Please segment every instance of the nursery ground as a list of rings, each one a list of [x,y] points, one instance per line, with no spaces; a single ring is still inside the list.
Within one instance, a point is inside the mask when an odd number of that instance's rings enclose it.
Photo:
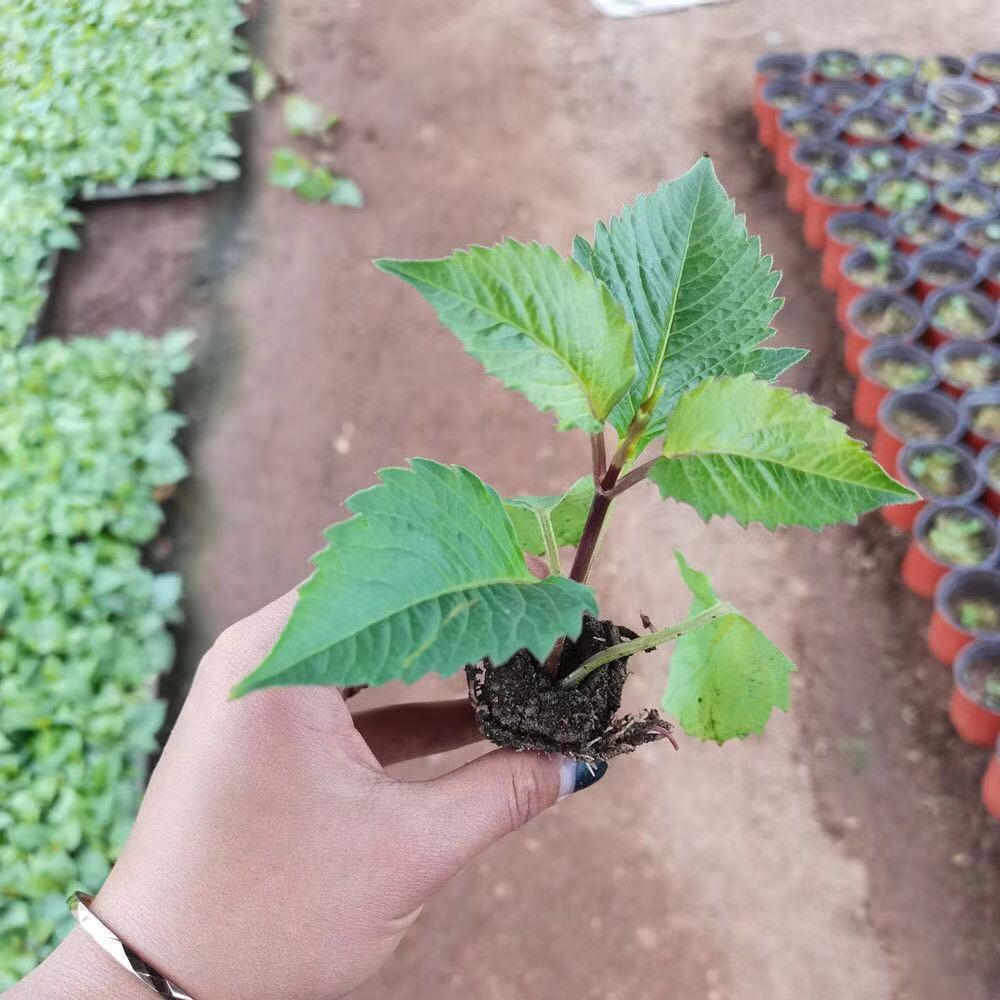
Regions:
[[[918,52],[973,49],[993,1],[755,0],[637,21],[604,20],[583,0],[386,4],[291,0],[260,6],[252,32],[269,61],[345,118],[338,160],[364,186],[370,205],[360,213],[301,203],[264,182],[270,152],[286,140],[275,101],[243,123],[250,171],[238,188],[195,199],[104,206],[88,211],[87,253],[69,260],[61,278],[52,327],[76,333],[116,323],[155,331],[182,321],[207,329],[196,374],[185,387],[196,473],[171,518],[190,589],[180,679],[219,629],[296,583],[345,496],[371,483],[373,470],[416,454],[468,465],[502,491],[555,492],[587,469],[586,440],[553,432],[551,420],[486,378],[409,288],[370,267],[374,256],[430,256],[509,234],[568,248],[571,237],[710,151],[724,182],[785,273],[779,338],[814,350],[790,381],[845,413],[850,386],[839,362],[833,308],[769,165],[754,145],[748,109],[752,58],[767,46],[812,49],[834,44]],[[621,503],[595,577],[605,611],[636,626],[640,608],[661,625],[683,616],[686,602],[670,554],[676,545],[799,663],[792,714],[775,718],[764,737],[720,749],[683,740],[680,753],[662,744],[618,762],[596,788],[550,812],[473,864],[427,908],[395,959],[358,998],[684,1000],[994,1000],[1000,990],[1000,832],[981,815],[976,783],[986,758],[959,745],[943,715],[949,679],[923,649],[928,607],[898,587],[901,544],[877,519],[821,535],[706,526],[644,486]],[[637,661],[630,699],[637,704],[659,697],[667,655]],[[363,694],[364,704],[458,692],[457,680]],[[413,777],[456,763],[453,757],[408,770]]]

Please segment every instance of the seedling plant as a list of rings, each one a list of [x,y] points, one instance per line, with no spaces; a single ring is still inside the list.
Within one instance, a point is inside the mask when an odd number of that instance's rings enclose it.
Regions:
[[[347,500],[351,518],[331,526],[286,628],[261,666],[236,686],[235,695],[288,684],[373,685],[465,670],[481,730],[499,744],[561,751],[584,760],[605,758],[670,735],[670,726],[653,708],[633,717],[615,718],[630,655],[676,642],[662,707],[696,738],[721,742],[761,731],[773,708],[787,708],[792,662],[679,553],[676,563],[693,597],[688,618],[640,635],[601,617],[588,581],[610,516],[635,488],[649,480],[663,497],[691,505],[705,520],[729,514],[742,525],[824,527],[889,503],[913,501],[917,496],[887,476],[828,410],[771,382],[805,354],[800,349],[763,347],[781,302],[773,296],[779,279],[703,157],[687,174],[632,203],[608,223],[598,223],[592,240],[577,237],[568,260],[551,247],[508,239],[434,260],[379,259],[377,267],[412,284],[486,371],[556,418],[558,429],[589,436],[587,473],[558,495],[504,498],[468,469],[421,459],[380,472],[380,483]],[[525,553],[544,555],[549,573],[540,579],[528,569]],[[559,554],[563,546],[576,547],[568,573]]]

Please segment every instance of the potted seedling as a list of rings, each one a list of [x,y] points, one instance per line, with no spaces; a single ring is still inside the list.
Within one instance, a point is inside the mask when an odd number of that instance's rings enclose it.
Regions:
[[[811,106],[813,98],[810,87],[801,81],[790,77],[782,77],[772,81],[763,87],[758,123],[758,140],[765,148],[774,150],[776,146],[779,119],[787,112],[796,108]]]
[[[955,230],[957,241],[964,247],[974,254],[979,254],[1000,246],[1000,215],[979,219],[969,219],[959,224]]]
[[[955,661],[953,688],[949,709],[949,717],[959,736],[965,741],[975,746],[994,747],[1000,735],[1000,640],[993,638],[983,638],[965,647]]]
[[[906,113],[903,135],[903,142],[909,148],[916,149],[923,146],[935,146],[949,148],[956,146],[960,140],[960,118],[953,114],[929,104]]]
[[[1000,187],[1000,148],[977,152],[970,160],[971,174],[973,178],[981,183],[995,188]]]
[[[754,92],[755,101],[760,102],[763,98],[763,91],[767,84],[778,79],[792,79],[801,80],[809,68],[809,60],[804,54],[796,52],[773,52],[760,57],[755,61]]]
[[[978,263],[973,257],[961,250],[931,246],[920,251],[913,257],[913,267],[915,278],[915,291],[922,300],[941,288],[967,289],[975,285],[978,275]]]
[[[812,70],[814,81],[820,83],[828,81],[857,80],[864,74],[864,67],[860,56],[856,53],[849,50],[827,49],[817,53],[814,60]]]
[[[856,420],[867,427],[873,428],[877,426],[878,406],[892,392],[905,389],[930,389],[936,385],[937,378],[930,354],[923,348],[911,343],[890,340],[874,343],[863,351],[859,360],[859,374],[853,404],[853,413]]]
[[[928,338],[935,347],[951,339],[977,340],[990,340],[998,331],[997,311],[995,303],[984,295],[971,290],[942,289],[929,295],[924,305],[928,323]]]
[[[681,575],[694,596],[690,616],[679,624],[639,637],[601,617],[588,580],[611,510],[648,479],[663,497],[692,505],[703,518],[730,515],[742,524],[822,526],[913,495],[883,472],[829,411],[768,381],[802,357],[800,350],[759,346],[772,335],[777,277],[704,158],[683,177],[634,202],[608,223],[598,223],[592,241],[578,237],[568,260],[550,247],[507,239],[492,247],[473,247],[436,260],[379,260],[377,267],[412,284],[487,371],[556,419],[558,428],[588,435],[587,475],[560,496],[505,500],[471,471],[422,459],[380,473],[380,482],[346,501],[352,516],[330,528],[285,629],[261,665],[235,688],[235,695],[287,684],[372,685],[464,670],[482,733],[499,745],[555,751],[592,763],[672,734],[656,710],[615,718],[631,654],[676,640],[663,708],[693,737],[721,742],[760,731],[774,707],[786,708],[792,663],[678,554]],[[544,554],[550,574],[539,580],[527,568],[524,551]],[[571,568],[564,576],[559,547],[576,546]]]
[[[903,127],[903,120],[899,113],[882,105],[869,105],[853,108],[842,115],[839,124],[840,129],[848,143],[854,146],[891,142],[899,136]]]
[[[854,147],[851,157],[851,166],[860,174],[872,178],[877,178],[887,175],[904,173],[911,156],[902,147],[893,145],[872,145]]]
[[[915,62],[909,57],[901,54],[890,52],[877,52],[869,57],[866,62],[866,75],[869,80],[874,83],[889,81],[906,80],[912,77],[916,68]]]
[[[850,158],[850,151],[845,145],[833,140],[805,140],[794,147],[791,154],[791,162],[786,181],[786,204],[790,210],[801,214],[805,209],[807,188],[810,177],[817,173],[837,172],[845,170],[848,166]]]
[[[934,191],[939,211],[955,223],[968,219],[977,219],[994,215],[997,210],[997,198],[991,189],[973,180],[940,183]]]
[[[837,292],[837,318],[846,335],[850,333],[849,310],[852,302],[865,292],[875,290],[897,293],[905,291],[912,283],[912,270],[908,258],[892,249],[886,244],[873,244],[854,251],[842,260]]]
[[[856,212],[862,210],[868,199],[868,181],[851,172],[815,173],[807,183],[803,229],[806,244],[816,250],[823,250],[827,222],[833,215],[843,212]]]
[[[926,506],[916,518],[912,538],[903,560],[901,574],[904,585],[917,595],[928,599],[932,598],[937,585],[949,570],[955,568],[981,568],[995,560],[997,545],[996,516],[979,504],[956,502],[940,502]]]
[[[966,391],[985,388],[1000,382],[1000,346],[987,342],[954,340],[942,344],[934,351],[934,367],[943,389],[955,398],[960,398]]]
[[[942,393],[920,390],[904,390],[889,394],[878,407],[877,428],[872,447],[873,454],[880,465],[892,474],[896,472],[899,453],[906,444],[923,442],[938,443],[957,443],[964,435],[966,426],[955,402]]]
[[[845,330],[844,357],[845,365],[851,374],[856,375],[860,372],[860,354],[875,342],[891,341],[898,343],[911,343],[920,337],[925,328],[922,310],[917,302],[903,294],[880,291],[872,291],[860,295],[853,299],[848,308]]]
[[[905,446],[900,453],[898,463],[900,481],[918,493],[921,499],[912,503],[887,506],[882,509],[883,518],[890,524],[902,530],[909,531],[919,513],[929,501],[973,502],[982,494],[982,484],[973,454],[961,445],[918,443]]]
[[[980,81],[995,84],[1000,82],[1000,52],[982,52],[974,56],[970,67],[973,76]]]
[[[1000,738],[998,738],[997,744],[992,754],[981,785],[981,794],[983,805],[991,816],[996,819],[1000,819]]]
[[[870,88],[860,80],[841,80],[827,83],[817,87],[815,92],[817,102],[835,115],[839,115],[853,108],[870,100]]]
[[[935,81],[947,78],[959,78],[964,76],[966,72],[966,66],[963,60],[957,57],[949,55],[936,55],[919,61],[917,68],[917,79],[924,83],[929,84]]]
[[[827,219],[821,262],[821,279],[823,286],[832,291],[836,291],[839,281],[841,263],[847,255],[857,248],[871,246],[875,244],[890,244],[893,238],[886,220],[870,211],[835,213]]]
[[[968,427],[968,441],[977,451],[989,445],[1000,443],[1000,388],[995,386],[968,392],[962,397],[959,406]]]
[[[955,245],[954,227],[950,221],[935,213],[926,210],[904,215],[897,215],[890,218],[889,224],[891,237],[895,239],[898,249],[904,253],[911,254],[931,244],[942,247]]]
[[[1000,513],[1000,446],[991,446],[984,447],[980,452],[978,458],[978,466],[984,482],[985,492],[985,501],[988,507],[996,513]]]
[[[944,665],[951,667],[962,650],[979,638],[989,635],[1000,635],[1000,573],[995,569],[957,569],[949,572],[939,583],[934,593],[934,609],[928,631],[928,645],[932,654]]]
[[[779,119],[775,149],[775,160],[776,168],[781,175],[787,177],[791,167],[791,155],[794,148],[798,143],[807,139],[830,139],[835,137],[836,131],[835,119],[830,113],[822,109],[810,106],[803,106],[784,112]]]
[[[980,274],[984,290],[995,302],[1000,299],[1000,248],[995,248],[982,255]]]
[[[925,85],[914,79],[899,79],[885,82],[873,91],[873,97],[879,103],[899,112],[908,112],[921,108],[927,101],[927,90]]]
[[[943,110],[965,116],[980,114],[989,110],[995,102],[995,95],[991,87],[966,79],[945,78],[933,82],[928,89],[928,98],[931,103]]]
[[[968,158],[957,150],[933,146],[924,146],[912,152],[910,158],[911,169],[918,177],[936,184],[942,182],[967,179],[970,171]]]
[[[915,213],[930,206],[933,201],[933,193],[929,184],[920,178],[903,175],[876,178],[872,186],[872,198],[876,211],[885,216],[899,213]]]
[[[979,152],[1000,146],[1000,114],[989,112],[981,114],[972,115],[965,119],[961,126],[961,137],[963,144],[971,150]]]

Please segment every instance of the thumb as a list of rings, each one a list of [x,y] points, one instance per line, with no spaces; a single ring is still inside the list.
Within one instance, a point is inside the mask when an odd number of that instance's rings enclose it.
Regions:
[[[434,848],[428,875],[440,886],[479,853],[506,835],[521,827],[554,803],[596,782],[608,770],[605,761],[586,763],[566,757],[535,752],[496,750],[440,777],[412,787],[417,794],[416,811]]]

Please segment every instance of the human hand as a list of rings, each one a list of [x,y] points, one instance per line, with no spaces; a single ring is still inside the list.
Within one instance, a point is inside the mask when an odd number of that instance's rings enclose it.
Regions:
[[[293,592],[225,631],[202,661],[189,696],[150,783],[140,814],[119,862],[93,904],[96,915],[155,968],[199,1000],[259,997],[283,1000],[338,998],[371,976],[392,953],[425,901],[478,853],[572,791],[592,783],[603,774],[561,757],[495,750],[443,776],[424,782],[401,782],[384,773],[388,765],[481,740],[467,700],[397,706],[352,714],[338,691],[322,687],[271,689],[232,703],[227,696],[233,684],[261,662],[280,632],[296,599]],[[89,996],[142,999],[153,994],[75,932],[39,971],[11,992],[10,997],[55,998]]]

